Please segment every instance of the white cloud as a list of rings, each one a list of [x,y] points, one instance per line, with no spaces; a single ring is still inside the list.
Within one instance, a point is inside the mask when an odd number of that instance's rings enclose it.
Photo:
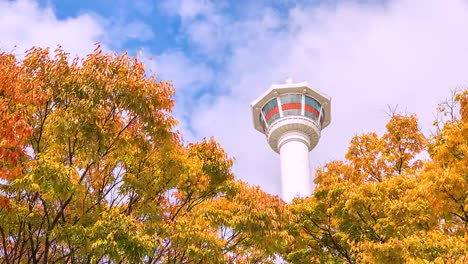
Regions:
[[[192,20],[201,16],[208,16],[214,13],[217,7],[212,1],[208,0],[167,0],[162,3],[162,7],[167,11],[171,13],[177,14],[182,20]]]
[[[279,193],[279,166],[277,154],[270,150],[264,137],[253,129],[249,103],[271,85],[291,75],[297,81],[307,80],[311,85],[332,96],[332,124],[323,131],[321,142],[311,154],[311,161],[315,168],[332,159],[343,158],[352,135],[368,131],[384,132],[387,105],[399,105],[402,109],[419,115],[424,131],[431,129],[434,110],[438,102],[448,96],[450,88],[468,85],[468,2],[461,0],[445,1],[431,0],[427,1],[397,0],[383,3],[366,3],[344,1],[333,5],[300,5],[290,10],[287,18],[268,9],[259,10],[259,15],[247,21],[230,21],[224,25],[211,24],[214,28],[188,32],[188,36],[204,35],[204,42],[198,42],[202,50],[204,43],[217,42],[218,36],[203,33],[221,28],[225,32],[229,32],[226,45],[230,45],[231,55],[224,60],[228,62],[226,70],[218,75],[217,85],[228,88],[229,93],[207,101],[201,101],[199,109],[192,113],[192,128],[197,136],[214,135],[237,160],[235,168],[238,177],[262,186],[265,190],[274,193]],[[268,26],[266,17],[281,17],[281,31],[276,26]],[[187,24],[186,30],[198,30]]]
[[[24,0],[18,1],[0,1],[0,35],[2,36],[0,40],[0,48],[6,51],[14,51],[20,54],[25,50],[35,46],[55,48],[57,45],[61,45],[67,52],[83,55],[93,50],[94,44],[102,39],[105,34],[105,31],[96,18],[89,14],[84,14],[63,20],[59,20],[50,7],[40,7],[36,2]]]
[[[154,60],[148,62],[150,67],[163,79],[170,81],[172,76],[177,76],[178,78],[172,80],[174,85],[183,93],[189,92],[190,94],[212,82],[214,78],[214,74],[212,69],[203,63],[191,60],[180,51],[171,51],[173,52],[168,52],[155,56]]]
[[[41,6],[35,1],[29,0],[19,0],[17,1],[0,1],[0,33],[2,37],[0,40],[0,48],[9,51],[14,51],[19,54],[33,46],[54,48],[58,45],[71,54],[83,56],[93,51],[96,42],[100,42],[103,49],[108,50],[112,48],[121,49],[125,43],[131,40],[135,40],[146,41],[154,38],[154,33],[151,27],[136,18],[130,19],[125,16],[115,18],[105,18],[91,12],[83,13],[77,16],[59,19],[54,12],[53,7],[49,5]],[[142,4],[131,10],[140,9],[149,3],[140,2]],[[151,5],[146,8],[151,11]]]
[[[114,33],[119,34],[124,34],[125,39],[129,39],[148,40],[154,38],[155,35],[150,26],[140,21],[129,21],[131,22],[126,22],[120,27],[119,27],[117,32]]]
[[[202,53],[206,56],[215,57],[221,53],[229,41],[229,32],[225,31],[230,27],[223,27],[227,24],[230,24],[230,19],[222,13],[224,5],[221,1],[216,2],[209,0],[167,0],[162,2],[163,9],[167,11],[170,14],[176,15],[180,18],[183,32],[187,34],[187,38],[193,47],[192,48]]]

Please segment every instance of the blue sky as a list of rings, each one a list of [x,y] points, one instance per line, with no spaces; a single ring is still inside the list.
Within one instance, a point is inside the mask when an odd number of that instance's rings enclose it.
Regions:
[[[175,38],[180,28],[180,19],[172,14],[168,14],[159,6],[155,6],[142,2],[120,1],[111,1],[107,0],[99,1],[42,1],[41,5],[52,7],[59,19],[65,19],[69,17],[75,17],[84,13],[93,13],[103,18],[107,19],[109,23],[121,27],[131,23],[139,23],[149,29],[148,36],[140,36],[116,45],[109,43],[110,47],[117,50],[122,49],[135,51],[143,46],[150,46],[156,52],[161,52],[168,49],[182,49],[190,52],[190,47],[180,38]]]
[[[143,36],[126,41],[117,45],[108,44],[114,49],[123,49],[135,51],[142,47],[151,47],[152,51],[159,53],[168,50],[181,50],[188,56],[198,59],[209,61],[214,60],[208,56],[196,56],[200,53],[191,45],[190,39],[184,36],[181,19],[174,10],[171,10],[171,2],[178,2],[176,1],[130,1],[126,0],[78,1],[67,0],[63,1],[47,1],[43,0],[38,2],[43,7],[49,7],[53,8],[54,12],[59,19],[66,19],[70,17],[75,17],[84,13],[93,13],[108,20],[111,23],[120,27],[130,23],[140,23],[146,26],[151,32],[151,36],[147,37]],[[298,4],[292,1],[274,1],[260,0],[256,1],[242,0],[237,1],[213,1],[216,5],[220,12],[231,20],[238,21],[254,16],[264,8],[271,8],[285,16],[289,15],[285,11],[289,8]],[[196,19],[203,19],[202,15]],[[207,1],[197,1],[202,3]]]
[[[160,78],[172,81],[177,90],[175,114],[180,121],[179,128],[187,141],[214,136],[235,159],[234,171],[239,178],[261,186],[266,192],[279,194],[279,156],[268,147],[265,137],[253,128],[249,104],[274,83],[282,83],[288,76],[298,82],[305,81],[332,97],[332,124],[324,130],[319,144],[310,155],[313,170],[331,160],[344,158],[349,140],[356,134],[372,131],[384,133],[388,107],[398,105],[401,112],[418,114],[423,132],[430,134],[437,103],[450,95],[450,88],[467,87],[468,76],[468,0],[441,1],[437,0],[343,0],[325,1],[261,0],[257,1],[171,0],[132,0],[73,1],[26,0],[12,1],[0,0],[0,49],[19,53],[32,46],[55,46],[59,44],[72,53],[82,56],[93,50],[93,44],[100,41],[106,50],[119,52],[124,49],[146,60],[148,68],[157,73]]]

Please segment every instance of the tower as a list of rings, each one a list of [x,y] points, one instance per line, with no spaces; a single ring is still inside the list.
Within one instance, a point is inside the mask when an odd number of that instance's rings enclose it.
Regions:
[[[286,202],[290,202],[294,197],[299,196],[303,197],[311,194],[312,190],[312,182],[309,161],[309,152],[318,144],[322,129],[329,125],[331,120],[330,111],[330,106],[331,98],[317,90],[309,86],[307,82],[293,83],[291,79],[287,79],[285,84],[274,84],[261,96],[251,104],[255,129],[266,135],[267,140],[271,148],[276,152],[280,154],[281,166],[281,186],[282,197]]]

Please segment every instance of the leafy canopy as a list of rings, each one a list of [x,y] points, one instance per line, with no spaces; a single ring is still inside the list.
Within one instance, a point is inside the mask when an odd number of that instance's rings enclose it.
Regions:
[[[427,140],[419,130],[416,116],[393,115],[387,126],[387,132],[381,136],[371,133],[356,136],[352,139],[344,161],[334,161],[317,170],[315,181],[316,187],[313,195],[304,199],[296,199],[290,206],[294,221],[288,227],[293,238],[283,256],[292,263],[322,263],[326,262],[347,263],[466,263],[468,259],[468,183],[468,90],[457,94],[454,101],[459,108],[459,116],[451,115],[451,119],[439,125],[443,127],[432,137]],[[447,109],[443,103],[439,109],[443,115],[454,114],[453,108]],[[425,161],[419,158],[427,156],[424,152],[430,155]]]
[[[198,143],[184,144],[174,128],[176,121],[172,115],[174,89],[170,82],[159,81],[155,75],[149,76],[142,63],[126,54],[104,54],[98,45],[94,52],[81,59],[71,57],[60,48],[51,53],[48,49],[32,48],[22,60],[9,53],[0,53],[0,197],[0,256],[7,263],[98,263],[167,263],[182,263],[271,262],[285,234],[275,232],[283,227],[287,216],[284,203],[279,199],[236,180],[231,172],[232,161],[215,140],[203,140]]]
[[[461,91],[449,102],[438,107],[444,121],[439,123],[435,135],[427,138],[420,132],[416,116],[393,115],[387,125],[387,132],[382,135],[371,133],[354,136],[344,160],[331,162],[316,171],[314,192],[310,197],[295,200],[288,205],[278,198],[235,179],[231,171],[233,161],[213,138],[186,144],[174,128],[176,121],[172,115],[174,89],[170,82],[160,81],[156,75],[149,75],[142,62],[125,54],[104,54],[98,45],[94,52],[81,59],[72,57],[60,48],[51,53],[48,49],[32,48],[21,60],[9,53],[0,53],[0,257],[6,263],[275,263],[278,256],[291,263],[468,263],[468,91]]]

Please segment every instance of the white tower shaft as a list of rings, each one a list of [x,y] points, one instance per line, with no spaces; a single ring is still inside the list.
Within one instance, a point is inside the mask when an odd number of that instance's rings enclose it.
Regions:
[[[282,197],[286,202],[290,203],[294,197],[305,197],[310,195],[312,191],[311,184],[311,180],[309,160],[309,149],[308,145],[310,142],[307,135],[299,132],[288,132],[281,137],[278,144],[280,154],[281,164]]]

